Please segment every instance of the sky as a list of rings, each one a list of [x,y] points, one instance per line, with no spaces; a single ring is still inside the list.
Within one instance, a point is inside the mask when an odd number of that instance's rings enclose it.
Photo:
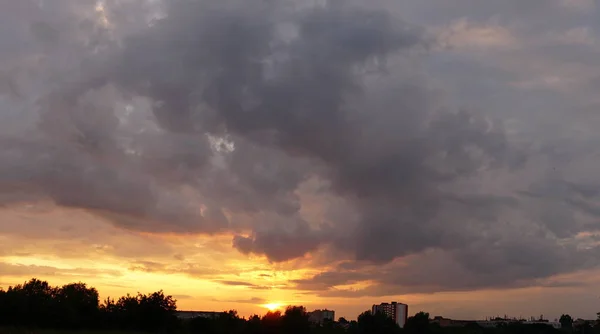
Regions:
[[[474,319],[499,315],[556,318],[563,314],[592,319],[600,309],[600,157],[599,153],[600,23],[596,0],[12,0],[0,2],[0,288],[36,277],[57,285],[81,280],[97,288],[103,298],[162,289],[176,298],[180,310],[237,310],[243,316],[266,313],[266,303],[335,309],[337,316],[354,318],[373,304],[391,300],[407,303],[411,314],[422,310],[451,318]]]

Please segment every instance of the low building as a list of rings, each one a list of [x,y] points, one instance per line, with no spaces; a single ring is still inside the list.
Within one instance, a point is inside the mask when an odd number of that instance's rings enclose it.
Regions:
[[[311,312],[308,313],[309,319],[310,322],[314,324],[319,324],[321,325],[327,322],[331,322],[335,321],[335,311],[331,310],[324,309],[322,310],[315,310]]]
[[[441,316],[436,316],[430,321],[432,324],[436,324],[442,327],[463,327],[470,324],[474,324],[477,322],[473,320],[459,320],[447,318],[445,318]]]
[[[372,305],[372,314],[380,313],[384,314],[389,317],[393,319],[398,325],[401,329],[405,326],[408,316],[408,305],[406,304],[395,302],[389,303],[382,303],[378,305]]]
[[[441,317],[443,316],[435,316],[430,322],[434,324],[437,324],[441,327],[448,327],[452,325],[452,319]]]
[[[224,314],[224,312],[204,311],[178,311],[177,310],[176,315],[179,319],[183,319],[204,318],[215,319],[219,317],[220,315]]]
[[[579,328],[587,326],[594,326],[597,322],[597,320],[587,320],[579,318],[578,318],[572,322],[574,323],[572,324],[573,328]]]
[[[559,329],[562,327],[560,322],[556,321],[525,321],[527,322],[522,322],[522,324],[530,325],[537,324],[541,324],[551,326],[554,328]]]
[[[498,320],[499,319],[493,319],[491,320],[477,321],[476,323],[480,326],[486,328],[494,328],[503,325],[543,325],[550,326],[557,329],[561,328],[560,322],[554,321],[550,321],[544,320],[546,321],[536,320],[517,320],[505,319],[507,320],[502,319]]]

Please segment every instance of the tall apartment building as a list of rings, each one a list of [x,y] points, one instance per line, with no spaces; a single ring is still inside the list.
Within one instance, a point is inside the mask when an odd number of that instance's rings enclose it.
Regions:
[[[378,305],[372,305],[372,314],[378,313],[382,313],[393,319],[402,329],[406,323],[408,315],[408,305],[402,303],[393,302],[389,303],[382,303]]]

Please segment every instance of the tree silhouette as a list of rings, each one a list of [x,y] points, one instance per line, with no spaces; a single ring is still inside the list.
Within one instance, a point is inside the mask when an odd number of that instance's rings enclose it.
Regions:
[[[51,286],[46,282],[34,278],[24,284],[9,288],[8,293],[12,298],[15,322],[19,324],[25,324],[45,328],[50,327],[55,324],[56,303],[55,298],[57,288]]]
[[[260,334],[262,331],[261,322],[261,318],[257,315],[252,315],[248,320],[246,323],[246,331],[244,331],[248,334]]]
[[[559,320],[560,324],[561,324],[561,328],[569,329],[572,328],[573,322],[573,320],[571,316],[567,314],[562,314]]]
[[[96,288],[88,288],[85,283],[70,283],[56,290],[55,299],[55,306],[58,313],[57,318],[64,327],[75,329],[86,327],[95,322],[98,317],[99,309],[99,297]]]
[[[297,334],[308,333],[310,329],[309,317],[308,314],[303,306],[288,306],[286,309],[282,318],[282,328],[285,333],[293,334]]]
[[[428,333],[430,332],[429,323],[429,313],[423,312],[418,312],[413,316],[408,318],[406,323],[404,327],[407,332],[417,334]]]
[[[139,294],[135,296],[127,295],[116,300],[108,298],[100,306],[98,291],[82,282],[67,284],[61,287],[53,287],[48,282],[39,280],[34,278],[22,284],[0,291],[0,325],[30,328],[75,329],[125,329],[149,331],[171,331],[178,326],[179,322],[176,316],[176,301],[170,296],[165,296],[161,290],[147,295]]]
[[[177,320],[176,315],[176,301],[170,296],[165,296],[162,290],[148,295],[138,294],[137,298],[139,305],[138,314],[141,319],[137,327],[142,330],[161,331],[167,330],[175,328]]]
[[[382,313],[378,312],[374,314],[370,311],[366,311],[358,316],[357,325],[357,330],[359,334],[390,334],[399,333],[400,329],[394,320],[386,315]]]
[[[243,333],[245,329],[245,321],[239,317],[236,310],[229,310],[229,311],[221,313],[217,319],[217,334],[234,334]]]
[[[262,334],[276,334],[281,333],[282,321],[282,316],[280,311],[268,311],[261,319]]]
[[[188,324],[189,329],[192,334],[200,333],[205,334],[213,334],[217,332],[214,321],[211,319],[203,317],[196,317],[189,320],[189,326]]]

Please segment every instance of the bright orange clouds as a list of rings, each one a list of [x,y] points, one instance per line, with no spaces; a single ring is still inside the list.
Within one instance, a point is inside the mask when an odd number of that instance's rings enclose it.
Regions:
[[[510,291],[490,291],[415,295],[348,298],[340,297],[320,297],[309,291],[296,290],[294,281],[310,277],[319,272],[318,268],[310,269],[309,261],[293,263],[273,264],[260,257],[244,256],[231,247],[229,236],[178,236],[141,234],[120,229],[83,211],[52,208],[39,212],[26,208],[0,209],[0,219],[7,228],[0,233],[0,287],[20,283],[32,277],[43,279],[55,285],[78,281],[86,282],[98,289],[102,298],[140,292],[147,292],[163,289],[177,299],[179,308],[187,310],[218,310],[237,309],[241,315],[262,314],[267,310],[280,309],[288,304],[304,305],[310,308],[328,307],[336,309],[337,315],[352,318],[379,300],[397,299],[410,304],[413,311],[424,310],[445,315],[466,316],[476,313],[480,303],[490,304],[489,312],[500,312],[507,307],[524,312],[519,301],[523,298],[563,298],[579,291],[578,287],[525,289]],[[586,280],[586,285],[600,285],[600,281],[585,273],[555,278],[555,284]],[[365,288],[366,282],[337,286],[338,290],[352,290]],[[553,312],[561,312],[557,307],[549,307],[541,302],[537,306]]]
[[[312,302],[313,298],[297,298],[294,291],[289,288],[291,280],[305,277],[310,270],[288,268],[285,264],[279,265],[271,264],[261,257],[249,257],[241,254],[231,247],[231,235],[209,236],[193,235],[183,236],[137,233],[117,228],[108,222],[80,210],[65,209],[49,206],[42,212],[37,212],[28,206],[0,209],[0,221],[5,222],[8,228],[0,234],[0,264],[1,285],[17,284],[32,277],[48,280],[53,284],[62,284],[80,280],[98,288],[102,297],[162,289],[178,298],[178,306],[183,309],[217,309],[236,308],[243,314],[264,312],[262,305],[272,300],[281,300],[284,304],[293,301]]]

